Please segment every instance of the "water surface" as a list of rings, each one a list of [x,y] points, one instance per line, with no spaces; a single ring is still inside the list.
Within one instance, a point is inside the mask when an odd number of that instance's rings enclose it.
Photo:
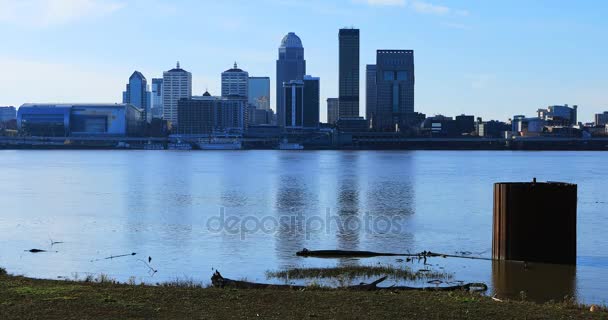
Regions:
[[[431,266],[408,264],[414,270],[429,268],[453,273],[455,280],[485,282],[501,296],[519,297],[521,291],[538,300],[561,299],[568,293],[587,303],[605,303],[608,290],[608,200],[606,188],[608,153],[595,152],[377,151],[254,151],[222,152],[122,151],[6,151],[0,151],[1,174],[0,185],[0,265],[13,273],[42,278],[70,277],[104,273],[123,281],[131,277],[151,283],[187,278],[207,282],[214,268],[233,278],[266,281],[265,271],[294,267],[381,263],[402,266],[395,258],[327,260],[295,257],[295,252],[303,248],[414,252],[425,250],[453,254],[464,250],[488,258],[491,248],[493,183],[503,181],[562,181],[579,185],[578,222],[578,264],[576,268],[556,268],[533,265],[526,269],[516,264],[500,265],[482,261],[439,259],[430,261]],[[145,264],[149,255],[158,272],[151,277]],[[52,253],[33,254],[24,251],[33,248],[57,251]],[[136,256],[108,260],[104,257],[136,252]],[[51,240],[65,242],[50,247]]]

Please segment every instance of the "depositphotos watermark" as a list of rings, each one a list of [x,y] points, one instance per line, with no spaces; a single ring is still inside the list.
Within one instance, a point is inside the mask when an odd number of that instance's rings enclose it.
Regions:
[[[290,236],[305,236],[307,240],[314,234],[333,234],[337,233],[348,234],[400,234],[403,229],[403,217],[397,216],[389,217],[365,213],[361,215],[355,214],[348,214],[340,215],[332,214],[330,209],[326,209],[325,215],[305,215],[301,213],[290,215],[257,216],[253,215],[239,216],[226,214],[225,209],[220,207],[219,215],[208,219],[206,225],[207,231],[214,234],[239,235],[243,241],[247,235],[258,234],[284,234]]]

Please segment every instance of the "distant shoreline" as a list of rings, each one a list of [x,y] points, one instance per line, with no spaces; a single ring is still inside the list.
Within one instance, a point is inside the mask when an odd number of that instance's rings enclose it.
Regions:
[[[304,150],[439,150],[470,151],[608,151],[608,138],[553,138],[537,137],[508,139],[488,138],[416,138],[394,137],[375,138],[371,137],[353,137],[349,141],[325,143],[302,141],[293,144],[301,144]],[[32,137],[0,137],[0,149],[16,150],[20,149],[65,150],[138,150],[160,151],[170,149],[176,145],[194,150],[200,149],[196,141],[192,139],[141,137],[59,137],[50,138]],[[244,138],[242,142],[242,149],[235,151],[258,150],[278,150],[278,139],[250,139]]]

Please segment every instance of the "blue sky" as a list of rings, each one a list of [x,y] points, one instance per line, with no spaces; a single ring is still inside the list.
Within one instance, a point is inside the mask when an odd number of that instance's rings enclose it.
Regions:
[[[202,94],[207,87],[212,94],[220,93],[220,73],[236,62],[253,76],[270,76],[273,85],[278,46],[283,35],[293,30],[303,40],[308,74],[321,77],[322,93],[321,114],[324,121],[326,114],[325,98],[337,96],[338,68],[338,29],[347,26],[361,28],[361,114],[364,114],[365,64],[375,63],[375,49],[415,49],[416,75],[416,110],[430,115],[443,114],[452,116],[463,113],[495,119],[506,120],[516,114],[534,115],[536,109],[554,104],[579,104],[579,119],[591,122],[594,113],[608,110],[608,1],[519,0],[503,1],[475,0],[199,0],[0,0],[0,105],[20,105],[26,102],[119,102],[125,84],[133,70],[140,70],[148,79],[159,77],[179,60],[183,68],[192,71],[194,94]]]

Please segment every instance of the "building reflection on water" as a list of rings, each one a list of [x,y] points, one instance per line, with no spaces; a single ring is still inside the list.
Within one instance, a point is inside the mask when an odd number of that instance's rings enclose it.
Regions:
[[[537,302],[547,302],[552,300],[559,302],[576,296],[576,267],[567,265],[553,265],[547,264],[529,263],[506,261],[492,261],[492,276],[493,292],[498,298],[519,299],[523,298]]]
[[[296,252],[305,247],[307,238],[311,238],[311,230],[307,229],[309,219],[318,211],[317,205],[319,196],[318,176],[307,170],[316,170],[318,164],[318,156],[308,160],[317,160],[313,165],[309,161],[306,167],[298,167],[298,162],[303,160],[297,153],[287,152],[278,155],[277,166],[280,173],[276,178],[276,201],[274,206],[275,218],[279,225],[274,237],[276,255],[282,268],[294,267],[296,263]]]
[[[337,189],[335,193],[337,197],[336,219],[332,219],[331,232],[335,232],[337,243],[337,249],[344,250],[360,250],[360,238],[363,226],[361,212],[359,195],[361,187],[359,181],[360,174],[358,173],[360,161],[360,155],[356,152],[346,152],[339,155],[339,163],[349,164],[345,166],[340,166],[339,171],[336,176],[337,180]]]

